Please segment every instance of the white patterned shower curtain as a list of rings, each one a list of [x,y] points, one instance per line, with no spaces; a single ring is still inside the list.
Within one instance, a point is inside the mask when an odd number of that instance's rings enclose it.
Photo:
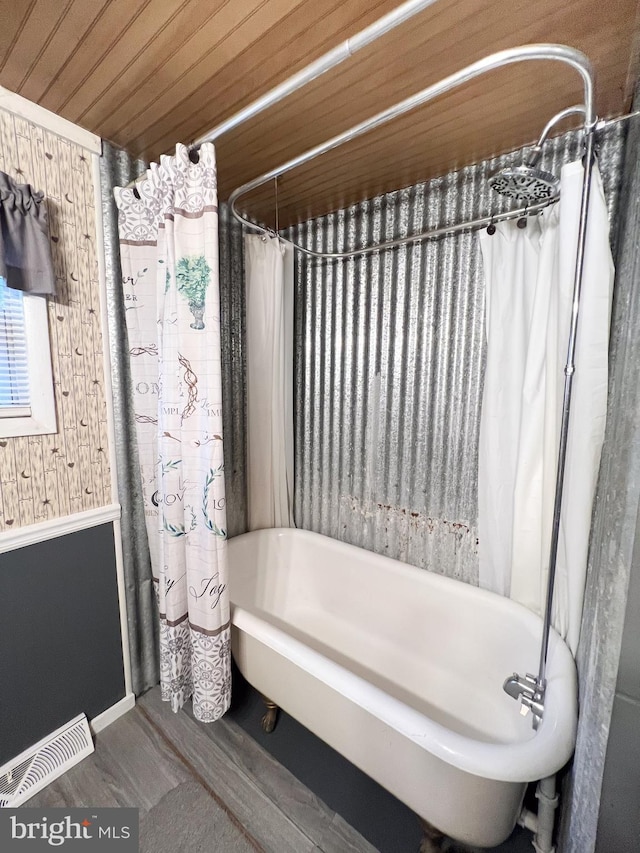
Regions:
[[[561,177],[561,202],[520,229],[512,222],[499,223],[494,235],[480,234],[485,276],[487,355],[480,433],[479,473],[478,477],[480,585],[516,600],[542,616],[547,584],[566,357],[571,316],[583,172],[581,160],[565,165]],[[578,642],[584,592],[591,516],[606,420],[609,328],[614,271],[610,250],[607,208],[597,164],[593,171],[578,330],[554,598],[553,623],[575,654]]]
[[[202,145],[197,163],[191,162],[186,146],[177,145],[175,157],[162,156],[160,164],[152,164],[145,179],[134,189],[116,189],[123,279],[135,412],[147,530],[160,615],[160,673],[162,696],[176,712],[192,696],[195,717],[208,723],[220,717],[229,707],[231,686],[229,601],[227,591],[225,500],[223,463],[218,260],[218,221],[215,153],[212,144]]]

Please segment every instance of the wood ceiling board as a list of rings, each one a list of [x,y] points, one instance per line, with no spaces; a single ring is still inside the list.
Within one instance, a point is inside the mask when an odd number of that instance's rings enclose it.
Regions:
[[[546,117],[540,122],[532,117],[531,107],[504,68],[493,73],[494,85],[488,88],[478,80],[469,85],[469,91],[462,90],[426,105],[373,133],[365,135],[281,177],[278,190],[281,224],[287,225],[327,211],[336,203],[342,207],[361,199],[416,183],[529,143],[537,138],[546,120],[573,99],[567,98],[565,105],[557,102],[556,91],[543,84],[554,79],[555,69],[541,65],[535,78],[540,84],[534,111]],[[273,186],[265,186],[242,199],[240,205],[256,217],[273,217]],[[491,102],[496,95],[502,99],[503,111],[491,111]],[[459,105],[450,108],[449,102],[452,98],[459,99]],[[527,82],[525,72],[521,71],[521,86]],[[360,189],[366,185],[367,196],[360,195]],[[506,138],[516,142],[505,146]],[[227,194],[221,186],[221,197]]]
[[[256,40],[273,19],[278,20],[301,0],[269,0],[268,7],[263,0],[245,0],[241,4],[230,0],[203,21],[179,52],[174,62],[173,28],[163,31],[161,58],[157,62],[149,63],[146,50],[138,52],[146,67],[152,68],[151,79],[154,87],[147,97],[139,95],[139,82],[133,82],[133,88],[123,79],[118,62],[112,62],[107,71],[111,84],[105,107],[104,87],[97,86],[91,100],[84,91],[82,100],[68,106],[78,113],[79,121],[94,121],[104,114],[109,118],[110,112],[124,99],[128,100],[132,90],[139,110],[145,112],[148,101],[153,115],[169,115],[193,91],[210,79],[216,68],[229,64],[238,52]],[[121,45],[121,51],[127,53],[130,49],[130,38]],[[132,136],[136,133],[137,119],[128,126]],[[197,9],[205,10],[201,5]]]
[[[397,6],[397,0],[125,0],[0,0],[3,28],[0,38],[0,83],[149,159],[172,150],[178,141],[189,142]],[[438,0],[421,13],[292,96],[216,142],[222,199],[231,189],[493,51],[523,43],[547,41],[571,44],[587,53],[597,69],[597,112],[612,116],[626,111],[637,69],[638,27],[636,0],[571,0],[565,3],[546,0]],[[579,76],[557,63],[548,75],[528,63],[511,67],[504,78],[486,78],[472,85],[372,133],[281,181],[283,215],[294,221],[345,202],[431,176],[530,142],[553,112],[580,99]],[[258,193],[259,208],[268,210]]]
[[[105,10],[114,11],[115,2],[104,0],[89,0],[85,3],[80,0],[35,0],[26,10],[20,37],[9,46],[2,58],[1,84],[21,94],[23,90],[30,89],[32,98],[44,107],[43,98],[49,88],[54,86],[60,74],[77,54],[84,54],[87,50],[93,64],[99,62],[100,57],[127,20],[126,11],[139,5],[144,0],[119,0],[120,10],[113,17],[105,16]],[[66,85],[74,87],[81,84],[81,80],[76,77],[65,81]],[[4,10],[13,0],[0,0],[0,14],[4,15]],[[60,41],[57,37],[61,31],[70,33],[67,41]],[[68,32],[70,23],[76,27],[75,32]],[[96,34],[96,43],[91,42],[92,32]]]
[[[263,0],[254,0],[241,6],[228,3],[198,19],[183,15],[173,28],[158,34],[145,51],[141,52],[124,67],[108,94],[93,103],[82,115],[82,121],[95,122],[101,133],[111,139],[117,140],[121,134],[130,139],[157,119],[158,115],[165,116],[164,122],[169,121],[177,104],[182,105],[184,93],[197,92],[203,82],[207,84],[220,69],[229,67],[235,55],[254,40],[266,24],[271,24],[275,6],[269,5],[270,20],[264,21],[265,8]],[[284,15],[301,0],[286,0],[278,5]],[[201,109],[202,94],[197,95],[196,109]],[[123,96],[125,92],[135,92],[135,98]]]
[[[93,85],[96,80],[104,80],[106,92],[110,83],[102,77],[102,67],[112,53],[117,50],[122,39],[151,2],[155,4],[156,0],[102,0],[102,7],[93,24],[85,34],[82,39],[69,45],[66,54],[58,72],[49,82],[45,91],[39,101],[41,105],[73,121],[78,122],[78,116],[65,108],[66,102],[87,85]]]
[[[483,110],[458,159],[447,157],[429,161],[430,149],[425,145],[423,134],[429,127],[429,119],[422,126],[417,115],[394,120],[395,132],[386,127],[367,135],[363,149],[352,143],[353,158],[345,146],[316,165],[315,177],[300,178],[297,184],[291,177],[287,180],[297,194],[298,214],[290,214],[285,197],[281,209],[283,222],[303,220],[311,211],[316,215],[332,208],[334,202],[322,204],[323,173],[331,175],[330,182],[350,181],[352,185],[374,186],[377,193],[429,178],[448,170],[513,149],[536,138],[547,119],[561,108],[582,100],[580,79],[575,72],[559,63],[548,63],[549,69],[541,78],[538,73],[542,63],[523,63],[494,73],[511,77],[503,95],[490,74],[444,98],[454,114],[468,115],[471,104],[484,103]],[[235,186],[285,161],[318,141],[303,130],[298,133],[292,131],[289,139],[305,143],[296,151],[270,123],[277,121],[279,128],[290,128],[285,101],[278,109],[278,116],[266,115],[261,130],[263,139],[269,139],[268,155],[277,154],[271,160],[263,155],[265,146],[254,148],[243,146],[245,135],[251,136],[252,127],[244,126],[245,134],[234,133],[218,141],[222,197]],[[625,51],[631,40],[626,18],[606,15],[599,30],[573,28],[599,71],[596,89],[600,115],[616,115],[625,111],[624,84],[629,53]],[[396,152],[416,151],[417,160],[401,175],[398,162],[391,157],[385,139],[390,133],[395,135]],[[372,163],[389,163],[391,180],[373,182]],[[322,121],[321,115],[313,115],[308,106],[303,123],[308,130],[315,130]],[[505,124],[499,120],[505,113],[513,116],[524,104],[526,115]],[[341,204],[356,200],[357,196],[345,185],[340,200]],[[434,102],[425,107],[435,125],[440,121]],[[357,111],[367,96],[366,92],[351,112],[351,124],[361,118]],[[339,126],[324,134],[325,140],[344,128]],[[416,135],[423,140],[416,148],[411,143]],[[245,167],[237,167],[249,161],[252,167],[249,176]],[[259,211],[251,207],[252,214],[258,215]],[[362,110],[369,116],[372,110]],[[227,144],[233,156],[227,153]]]
[[[632,34],[632,39],[627,77],[623,93],[624,100],[626,104],[631,105],[634,97],[640,75],[640,0],[638,0],[635,17],[635,21],[631,28]]]
[[[476,23],[470,26],[468,17],[459,27],[461,42],[456,52],[437,32],[434,43],[422,40],[412,53],[406,53],[397,72],[395,59],[382,67],[375,56],[357,56],[331,73],[331,81],[317,81],[269,111],[228,134],[217,143],[220,161],[232,169],[237,163],[244,171],[243,161],[251,161],[253,175],[266,171],[373,114],[486,54],[512,45],[513,24],[503,8],[503,32],[495,39],[497,28],[487,16],[473,15],[474,20],[485,21],[484,29],[478,29]],[[620,22],[604,26],[597,32],[581,39],[599,65],[611,54],[611,44],[618,44]],[[597,90],[599,110],[604,114],[618,114],[624,110],[621,91],[612,80],[600,80]],[[525,29],[523,42],[548,41],[552,33],[530,26]],[[560,79],[567,75],[576,82],[576,99],[581,100],[580,79],[575,71],[554,62]],[[620,63],[618,49],[613,58],[618,64],[621,86],[626,74],[625,62]],[[554,33],[559,23],[557,12],[551,19]],[[534,63],[524,63],[511,68],[532,68]],[[607,39],[608,48],[603,48],[600,34]],[[567,105],[558,97],[559,107]],[[227,151],[234,152],[232,159],[227,156]],[[424,62],[424,55],[429,56],[428,64]]]
[[[13,46],[19,37],[21,30],[26,24],[31,8],[36,5],[37,0],[17,0],[11,3],[6,2],[2,4],[2,26],[0,29],[0,72],[5,66],[8,58]]]
[[[394,0],[389,0],[374,6],[363,1],[335,4],[335,0],[304,0],[281,25],[270,30],[259,43],[246,46],[231,62],[219,69],[205,65],[198,71],[213,72],[213,76],[198,74],[187,89],[187,94],[176,104],[183,87],[172,87],[158,97],[152,106],[144,110],[140,117],[140,124],[124,125],[110,138],[135,153],[146,155],[150,151],[163,152],[172,148],[177,140],[192,140],[302,69],[340,42],[364,28],[395,6]],[[137,126],[144,126],[144,132],[136,136]]]
[[[145,61],[159,74],[168,54],[157,56],[150,48],[158,39],[159,34],[170,35],[179,24],[182,16],[193,13],[197,16],[198,5],[196,0],[152,0],[146,0],[113,41],[108,50],[102,55],[97,70],[84,79],[82,85],[77,86],[65,94],[59,90],[55,108],[79,123],[83,123],[85,115],[96,102],[110,99],[116,90],[121,98],[135,96],[135,89],[125,89],[118,86],[122,73],[138,57],[145,57]],[[73,56],[69,64],[68,74],[72,77],[75,73]],[[54,104],[44,103],[51,108]]]
[[[524,143],[537,137],[548,118],[568,103],[576,101],[580,90],[570,85],[576,81],[568,80],[564,103],[561,90],[543,85],[545,80],[558,84],[556,69],[547,67],[546,75],[541,64],[536,70],[536,78],[540,84],[535,94],[535,102],[529,89],[530,75],[522,69],[514,75],[514,70],[501,69],[483,79],[479,78],[466,86],[417,108],[382,127],[361,136],[333,151],[337,160],[342,160],[347,171],[351,155],[369,156],[373,167],[376,148],[394,146],[396,156],[401,155],[414,141],[425,148],[427,138],[434,138],[445,147],[453,128],[466,135],[475,142],[479,149],[485,147],[482,134],[477,131],[483,127],[499,129],[495,133],[518,133],[518,143]],[[321,157],[289,173],[289,178],[317,171]],[[242,173],[221,175],[221,182],[232,184]],[[504,111],[495,109],[495,99],[500,98]],[[530,115],[533,100],[537,115]],[[491,79],[491,86],[487,88],[487,79]],[[530,99],[522,96],[525,91]],[[322,156],[328,158],[331,152]],[[473,148],[472,155],[478,152]]]
[[[44,19],[40,13],[38,4],[29,16],[25,32],[30,32],[29,48],[25,51],[22,47],[17,47],[11,54],[10,62],[5,70],[8,88],[19,89],[22,96],[36,102],[42,99],[51,82],[60,71],[62,62],[66,56],[70,45],[76,45],[82,41],[99,19],[104,7],[104,0],[75,0],[67,3],[63,12],[56,20],[54,15],[56,4],[49,2],[46,6],[48,20]],[[47,34],[47,38],[43,42],[38,36],[42,27]],[[16,84],[12,85],[11,74],[15,76]]]
[[[310,147],[321,139],[327,139],[380,109],[395,102],[467,63],[457,61],[442,63],[452,52],[446,48],[439,50],[423,43],[411,55],[417,59],[411,68],[403,68],[391,79],[389,66],[369,68],[362,57],[357,68],[342,66],[331,74],[333,79],[313,84],[252,122],[247,124],[218,141],[218,149],[221,154],[226,145],[234,152],[234,162],[239,163],[250,158],[255,173],[260,173]],[[619,114],[624,108],[614,88],[612,102],[599,97],[600,111],[605,114]],[[507,35],[501,43],[488,45],[493,49],[499,49],[507,45],[511,46],[511,24],[506,27]],[[469,62],[486,54],[484,50],[478,50],[465,58]],[[526,34],[532,36],[525,41],[540,40],[540,31]],[[486,45],[488,40],[485,30],[485,38],[477,40]],[[424,55],[430,56],[427,68],[424,62]],[[283,147],[279,142],[287,139],[287,145]],[[489,20],[488,29],[494,29]],[[578,82],[577,97],[580,91]]]
[[[20,91],[28,77],[33,73],[39,57],[45,50],[50,40],[64,22],[72,2],[58,3],[50,3],[45,0],[39,0],[26,11],[19,30],[5,57],[2,72],[2,85],[13,91]]]
[[[313,132],[306,119],[300,118],[299,112],[326,100],[335,108],[343,105],[349,116],[344,127],[348,127],[357,120],[356,115],[367,116],[400,99],[404,94],[410,94],[423,86],[425,45],[456,25],[458,16],[453,4],[439,1],[418,16],[362,50],[332,70],[327,72],[267,112],[227,136],[233,138],[232,147],[238,146],[238,138],[252,132],[264,140],[267,121],[270,130],[297,121]],[[156,138],[146,137],[152,151],[163,151],[179,129],[186,133],[187,140],[197,138],[225,117],[221,114],[214,124],[200,126],[192,109],[176,114],[180,120],[166,133]],[[367,112],[362,100],[368,89],[368,81],[372,73],[379,70],[388,77],[401,82],[402,87],[387,85],[376,91],[373,99],[377,106]],[[325,51],[372,22],[397,4],[391,3],[359,21],[352,33],[343,27],[336,29],[337,38],[326,42]],[[477,22],[473,28],[490,26],[484,17],[476,14],[486,6],[486,0],[464,0],[466,21],[471,17]],[[266,67],[277,64],[270,45],[264,45],[263,63]],[[316,57],[307,52],[306,58],[288,72],[292,74],[309,63]],[[209,95],[209,108],[215,111],[217,87],[214,80],[214,87]],[[308,21],[302,21],[302,27],[308,41],[313,42],[314,32],[308,28]],[[407,27],[421,20],[423,25],[408,38]],[[333,134],[327,131],[337,123],[318,126],[317,131],[324,131],[324,139]],[[320,19],[322,30],[326,28],[327,21],[324,16]],[[409,66],[405,58],[414,55],[413,62]],[[416,80],[415,69],[422,71],[421,77]],[[293,143],[295,139],[295,131],[289,135]],[[430,17],[426,22],[422,19],[428,12]],[[350,4],[343,4],[343,8],[350,8]],[[354,92],[358,103],[354,105]],[[238,105],[228,112],[238,110]],[[255,98],[247,98],[247,103]]]

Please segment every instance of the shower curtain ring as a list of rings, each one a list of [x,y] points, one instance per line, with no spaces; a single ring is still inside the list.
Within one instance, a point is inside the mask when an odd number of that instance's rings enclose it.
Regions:
[[[496,226],[494,223],[493,219],[493,215],[491,215],[490,218],[490,222],[486,230],[489,235],[494,235],[496,231]]]
[[[525,229],[527,226],[527,221],[528,211],[526,206],[523,213],[523,216],[517,220],[517,227],[520,229]]]

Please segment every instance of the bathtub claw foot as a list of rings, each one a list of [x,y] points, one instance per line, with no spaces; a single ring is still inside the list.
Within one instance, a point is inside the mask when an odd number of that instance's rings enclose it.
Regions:
[[[262,697],[267,710],[261,720],[261,725],[264,732],[268,734],[272,733],[276,725],[279,708],[278,706],[266,697]]]
[[[434,826],[424,819],[420,819],[420,823],[423,831],[423,837],[420,844],[419,853],[442,853],[442,846],[445,836]]]

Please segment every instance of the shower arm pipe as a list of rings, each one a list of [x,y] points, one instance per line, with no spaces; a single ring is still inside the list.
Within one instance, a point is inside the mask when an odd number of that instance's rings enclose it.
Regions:
[[[230,194],[229,203],[232,213],[237,220],[257,231],[266,235],[270,233],[268,229],[250,222],[241,216],[235,206],[241,197],[270,181],[408,112],[488,72],[522,61],[545,60],[560,61],[574,68],[581,76],[584,90],[585,130],[591,130],[595,126],[593,69],[589,60],[582,52],[565,45],[549,44],[532,44],[504,50],[490,55],[462,69],[347,130],[316,146],[237,188]]]
[[[535,166],[542,152],[542,147],[546,141],[552,129],[560,122],[574,115],[585,115],[586,110],[584,105],[575,105],[566,108],[560,111],[549,120],[543,129],[537,142],[533,147],[531,152],[527,158],[526,165],[531,167]]]
[[[541,147],[546,141],[553,127],[565,119],[577,114],[584,116],[586,115],[586,109],[584,104],[580,104],[565,108],[551,118],[544,127],[537,144],[536,147]]]

